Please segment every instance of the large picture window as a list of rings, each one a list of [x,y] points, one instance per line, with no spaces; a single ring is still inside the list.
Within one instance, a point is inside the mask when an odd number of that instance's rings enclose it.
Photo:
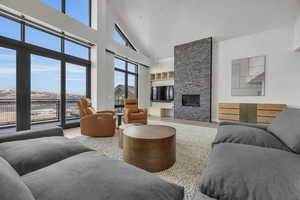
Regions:
[[[13,20],[11,20],[2,16],[0,16],[0,27],[6,27],[4,28],[0,28],[0,35],[5,37],[17,40],[20,40],[21,38],[21,34],[20,23],[17,22]]]
[[[0,31],[0,128],[16,127],[17,130],[24,130],[29,129],[33,126],[49,123],[66,127],[78,126],[80,114],[77,105],[79,99],[85,97],[90,97],[90,46],[64,39],[62,36],[53,34],[36,26],[30,25],[25,22],[20,22],[6,18],[0,16],[0,30],[3,30],[2,25],[8,24],[15,28],[16,34],[6,31]]]
[[[39,0],[42,2],[56,9],[56,10],[65,14],[88,26],[91,26],[91,0]]]
[[[118,58],[114,58],[115,77],[114,78],[115,82],[114,84],[115,104],[115,108],[116,112],[121,112],[123,111],[124,103],[124,99],[127,98],[138,98],[138,80],[137,65],[124,60]]]
[[[49,49],[56,51],[61,51],[61,39],[58,37],[43,31],[29,26],[25,26],[25,42],[32,44]]]

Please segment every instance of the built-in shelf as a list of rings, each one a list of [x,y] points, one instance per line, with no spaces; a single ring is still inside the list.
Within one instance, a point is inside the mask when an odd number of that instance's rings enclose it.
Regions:
[[[155,73],[151,74],[151,81],[158,81],[173,80],[174,78],[174,72],[172,71],[168,71],[170,72],[165,72]]]
[[[165,117],[163,118],[168,117],[169,118],[174,116],[174,109],[168,108],[161,108],[160,111],[160,117]]]

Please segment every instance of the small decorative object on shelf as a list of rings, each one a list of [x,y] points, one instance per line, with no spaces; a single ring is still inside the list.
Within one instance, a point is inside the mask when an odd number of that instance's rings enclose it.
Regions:
[[[160,81],[169,80],[173,80],[174,78],[174,72],[172,71],[167,72],[153,73],[151,75],[151,81]]]
[[[161,80],[161,76],[162,78],[161,74],[162,75],[161,73],[157,73],[155,76],[155,80]]]
[[[169,72],[168,73],[168,79],[171,79],[169,80],[174,79],[174,73],[175,72],[171,71]]]
[[[151,81],[155,81],[155,74],[151,74]]]

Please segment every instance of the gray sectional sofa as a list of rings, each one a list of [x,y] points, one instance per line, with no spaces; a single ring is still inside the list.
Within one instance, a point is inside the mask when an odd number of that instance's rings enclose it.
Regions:
[[[258,125],[224,122],[219,125],[217,135],[213,144],[213,149],[210,155],[208,164],[202,175],[198,191],[195,200],[204,199],[202,193],[212,198],[220,200],[295,200],[300,199],[300,109],[286,109],[278,115],[271,125]]]
[[[82,145],[76,141],[63,137],[63,131],[60,127],[51,129],[19,132],[0,135],[0,199],[5,200],[109,200],[182,200],[184,197],[184,189],[181,187],[163,180],[154,175],[116,160],[112,160]]]

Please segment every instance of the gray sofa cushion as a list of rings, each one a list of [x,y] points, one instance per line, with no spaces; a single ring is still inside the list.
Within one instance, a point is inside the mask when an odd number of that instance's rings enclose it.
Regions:
[[[250,127],[257,128],[267,131],[267,129],[269,125],[265,124],[259,124],[251,123],[237,122],[225,121],[221,121],[223,122],[219,122],[218,126],[234,125],[243,126],[245,126]]]
[[[289,151],[289,148],[279,140],[270,133],[262,129],[248,126],[238,125],[226,125],[224,126],[219,126],[218,129],[216,137],[213,143],[213,145],[221,143],[235,143],[252,145],[264,147],[269,148],[274,148]]]
[[[3,200],[34,200],[34,198],[32,194],[28,188],[24,183],[20,177],[16,172],[4,159],[0,157],[0,199]]]
[[[154,175],[119,161],[112,160],[95,152],[86,152],[63,160],[47,167],[25,175],[22,178],[25,183],[30,189],[37,200],[56,200],[60,199],[69,200],[128,200],[182,200],[184,195],[184,188],[167,182]]]
[[[47,166],[54,163],[73,155],[92,150],[73,140],[62,137],[45,137],[43,138],[32,139],[1,143],[0,146],[0,156],[7,160],[14,169],[21,175],[22,175]]]
[[[59,136],[64,136],[63,129],[60,127],[56,127],[52,128],[42,129],[30,130],[22,131],[7,133],[1,133],[0,136],[0,143],[13,141],[20,140],[31,139],[44,137]]]
[[[297,153],[300,153],[300,109],[287,109],[282,112],[273,120],[272,124],[268,127],[268,131],[272,132],[274,134],[279,138],[292,150]]]
[[[280,150],[253,146],[240,144],[227,144],[225,143],[216,145],[210,155],[208,166],[203,173],[201,179],[200,191],[209,196],[221,200],[251,200],[255,199],[260,200],[291,200],[300,199],[300,186],[299,182],[300,178],[300,155]]]

